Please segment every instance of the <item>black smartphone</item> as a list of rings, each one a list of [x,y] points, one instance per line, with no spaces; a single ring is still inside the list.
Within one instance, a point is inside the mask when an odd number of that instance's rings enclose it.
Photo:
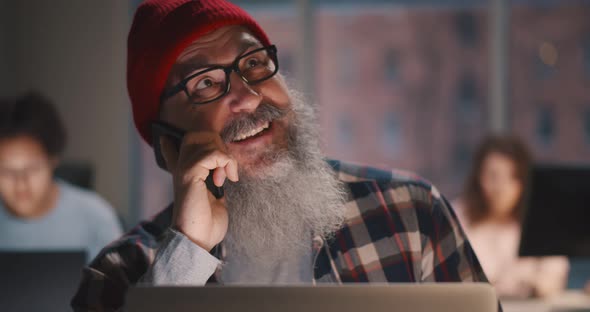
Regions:
[[[160,138],[162,136],[167,136],[175,146],[177,151],[179,151],[185,132],[166,123],[157,121],[151,123],[152,143],[155,155],[156,161],[159,167],[166,170],[166,162],[161,151]],[[205,181],[207,189],[218,199],[224,196],[223,188],[215,185],[213,181],[212,173],[210,173]]]

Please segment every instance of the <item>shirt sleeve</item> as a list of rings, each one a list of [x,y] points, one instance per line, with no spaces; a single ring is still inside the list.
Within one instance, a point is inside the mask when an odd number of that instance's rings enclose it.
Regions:
[[[433,185],[430,196],[432,201],[429,213],[430,217],[424,218],[421,227],[421,231],[425,238],[422,259],[422,275],[421,282],[478,282],[489,283],[481,265],[463,229],[457,216],[449,203],[438,191]],[[496,308],[498,312],[504,311],[499,300]]]
[[[203,286],[214,273],[216,269],[221,262],[207,251],[194,243],[183,234],[172,229],[168,229],[167,240],[163,247],[159,250],[153,264],[148,272],[140,281],[140,283],[150,285]]]
[[[83,269],[81,282],[71,304],[74,311],[122,311],[126,294],[128,288],[138,283],[150,285],[204,285],[215,270],[220,261],[206,251],[199,247],[183,235],[170,229],[164,231],[160,240],[148,233],[149,224],[138,228],[107,247],[93,260],[89,266]]]
[[[422,273],[421,282],[457,282],[461,281],[478,282],[489,282],[460,224],[456,215],[450,205],[442,195],[433,187],[432,196],[432,206],[430,207],[429,216],[421,219],[421,232],[423,236]]]

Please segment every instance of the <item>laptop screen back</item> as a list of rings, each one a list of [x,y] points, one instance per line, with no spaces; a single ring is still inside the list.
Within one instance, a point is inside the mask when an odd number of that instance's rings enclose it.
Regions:
[[[86,252],[8,252],[2,251],[0,255],[0,293],[1,311],[44,311],[48,312],[59,311],[71,311],[69,303],[75,292],[81,276],[81,269],[85,264]]]
[[[564,255],[572,257],[590,257],[590,167],[558,166],[534,166],[530,178],[519,255],[524,256],[535,256]]]

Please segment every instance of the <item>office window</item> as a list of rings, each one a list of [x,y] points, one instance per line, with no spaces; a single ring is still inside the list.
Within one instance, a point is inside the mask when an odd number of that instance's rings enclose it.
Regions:
[[[510,20],[510,32],[509,103],[508,107],[510,126],[510,131],[521,136],[529,145],[538,161],[557,163],[588,163],[590,159],[590,149],[586,148],[585,121],[584,112],[588,109],[590,70],[590,3],[583,1],[513,1],[511,5]]]
[[[456,14],[454,19],[455,29],[459,40],[461,44],[465,47],[473,47],[477,44],[478,38],[478,27],[474,13],[468,11],[464,11]]]
[[[543,107],[537,112],[536,131],[536,135],[538,142],[546,146],[552,144],[554,139],[556,130],[555,127],[555,123],[553,111],[547,107]]]
[[[459,109],[467,112],[459,128],[470,135],[462,141],[467,145],[474,145],[485,128],[482,118],[485,111],[480,100],[485,96],[489,65],[484,38],[488,38],[488,29],[481,26],[487,23],[487,0],[471,5],[458,1],[448,1],[323,0],[315,1],[317,10],[315,14],[317,59],[315,63],[318,87],[316,91],[323,129],[330,139],[325,140],[324,150],[328,156],[357,162],[408,169],[423,175],[448,193],[457,194],[463,179],[453,167],[454,159],[455,124]],[[342,113],[354,117],[353,144],[342,146],[348,135],[335,133],[342,130],[338,120]],[[471,82],[461,83],[464,71],[472,75]],[[473,114],[477,121],[467,120]]]

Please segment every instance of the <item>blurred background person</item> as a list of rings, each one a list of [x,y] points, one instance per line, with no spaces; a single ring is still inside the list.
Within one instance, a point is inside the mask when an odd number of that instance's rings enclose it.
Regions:
[[[462,197],[454,201],[453,205],[479,259],[486,274],[501,297],[528,297],[532,296],[547,297],[557,294],[566,287],[569,264],[566,257],[518,258],[518,251],[521,233],[521,223],[524,207],[523,195],[532,158],[527,148],[517,137],[506,135],[487,136],[476,150],[471,169]]]
[[[53,176],[54,171],[59,162],[59,158],[65,147],[66,139],[65,129],[55,108],[49,100],[36,93],[29,93],[21,97],[0,99],[0,249],[14,251],[86,250],[88,259],[93,258],[101,248],[122,234],[121,226],[111,206],[97,194],[70,184]]]

